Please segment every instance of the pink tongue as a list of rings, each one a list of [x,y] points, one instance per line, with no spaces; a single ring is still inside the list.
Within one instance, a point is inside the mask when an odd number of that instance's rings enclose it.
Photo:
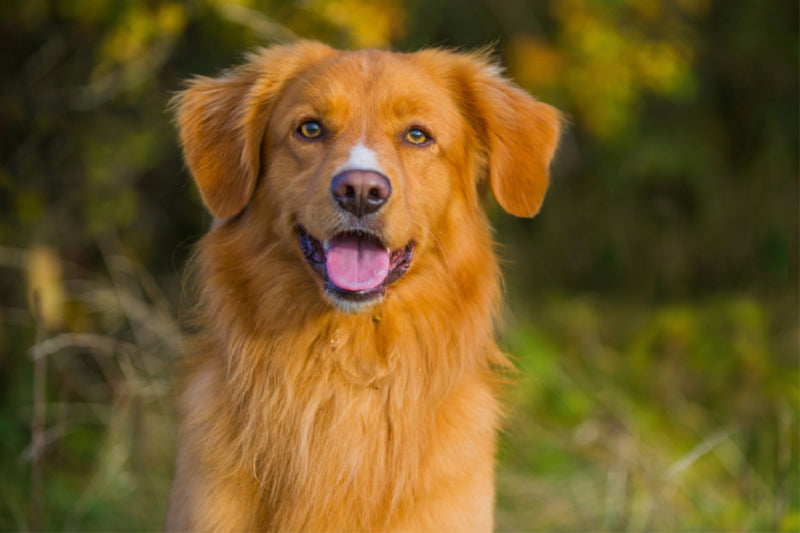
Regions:
[[[328,277],[330,281],[340,289],[351,291],[366,291],[377,287],[387,278],[389,271],[389,255],[388,250],[375,240],[369,237],[353,235],[345,235],[332,238],[327,251],[326,264]]]

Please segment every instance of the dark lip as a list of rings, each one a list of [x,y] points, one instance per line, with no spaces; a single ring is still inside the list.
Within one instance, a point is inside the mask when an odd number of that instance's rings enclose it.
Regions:
[[[380,298],[385,294],[386,287],[401,278],[409,268],[413,257],[415,242],[411,241],[402,248],[390,251],[390,272],[380,285],[372,289],[363,291],[351,291],[340,288],[330,281],[327,273],[326,262],[326,253],[322,242],[310,235],[302,225],[296,225],[295,230],[300,248],[307,262],[316,273],[322,277],[325,291],[333,297],[357,303],[366,302]],[[346,234],[351,232],[343,232],[339,234]],[[369,236],[378,239],[373,234]]]

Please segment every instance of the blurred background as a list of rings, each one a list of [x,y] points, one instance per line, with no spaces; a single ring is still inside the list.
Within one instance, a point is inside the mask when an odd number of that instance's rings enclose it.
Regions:
[[[0,530],[149,531],[161,528],[172,469],[174,430],[171,365],[180,355],[181,315],[191,297],[181,283],[187,255],[210,222],[180,155],[166,102],[190,74],[213,75],[240,60],[253,47],[301,37],[321,39],[337,47],[388,47],[405,51],[437,45],[467,49],[493,44],[509,75],[533,94],[565,111],[570,123],[553,168],[552,184],[542,212],[533,220],[517,220],[490,206],[506,274],[507,307],[503,341],[520,369],[518,383],[508,391],[508,423],[502,437],[498,476],[497,527],[498,531],[798,531],[800,527],[800,376],[798,369],[798,3],[790,0],[374,0],[4,0],[0,10]]]

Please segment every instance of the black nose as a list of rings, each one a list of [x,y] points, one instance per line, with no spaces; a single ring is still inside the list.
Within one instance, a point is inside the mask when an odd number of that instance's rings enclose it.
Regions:
[[[388,178],[378,172],[365,170],[349,170],[337,174],[332,180],[330,189],[334,199],[344,209],[358,216],[374,213],[386,203],[391,195],[392,189]]]

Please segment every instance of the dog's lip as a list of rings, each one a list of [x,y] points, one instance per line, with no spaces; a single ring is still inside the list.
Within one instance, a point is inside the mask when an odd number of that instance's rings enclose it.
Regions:
[[[408,269],[413,258],[415,244],[413,240],[401,248],[394,250],[387,249],[389,260],[389,268],[386,277],[377,285],[366,290],[348,290],[337,286],[328,275],[326,263],[330,240],[319,240],[312,236],[303,226],[298,224],[295,228],[300,248],[307,262],[317,274],[321,276],[325,290],[332,296],[355,302],[366,302],[380,297],[385,294],[386,287],[400,279]],[[361,232],[346,232],[339,232],[336,236],[342,236],[355,235],[368,238],[382,243],[381,239],[374,235]]]

